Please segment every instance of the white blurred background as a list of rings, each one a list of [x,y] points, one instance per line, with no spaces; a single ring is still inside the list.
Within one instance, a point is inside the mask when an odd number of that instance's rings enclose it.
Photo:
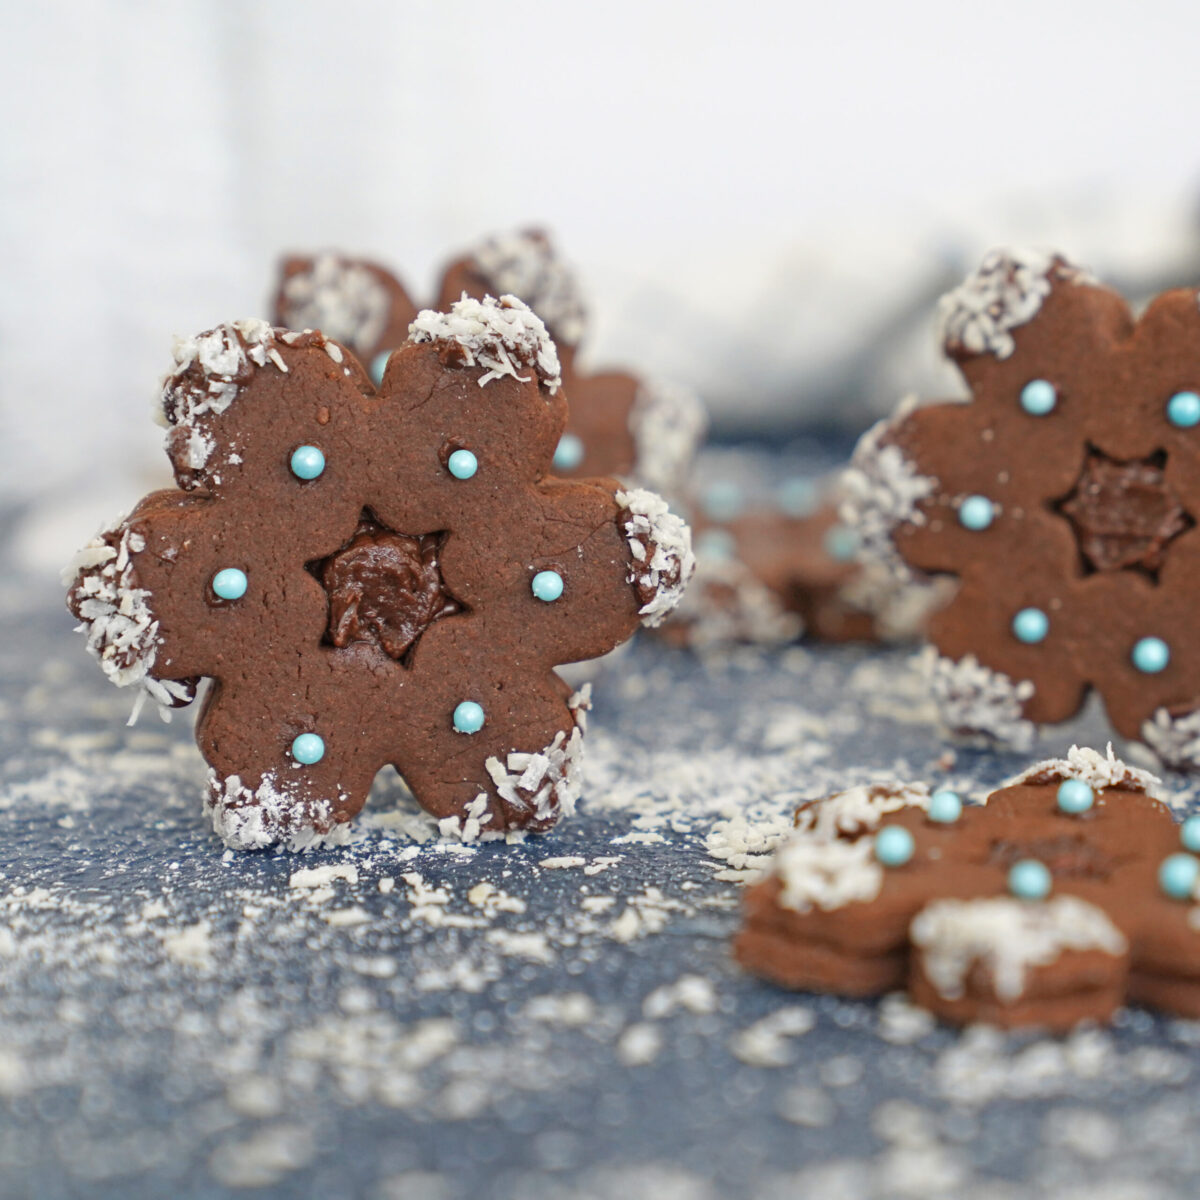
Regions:
[[[166,471],[148,411],[174,335],[266,311],[275,260],[282,251],[334,247],[380,257],[424,300],[446,255],[493,230],[536,222],[549,227],[585,282],[595,320],[590,357],[683,378],[702,392],[726,434],[863,422],[905,389],[943,387],[929,333],[931,301],[994,243],[1054,244],[1136,293],[1200,278],[1200,5],[1036,2],[693,3],[349,2],[5,2],[0,8],[0,91],[7,120],[0,138],[0,499],[25,509],[18,550],[29,562],[59,557]]]

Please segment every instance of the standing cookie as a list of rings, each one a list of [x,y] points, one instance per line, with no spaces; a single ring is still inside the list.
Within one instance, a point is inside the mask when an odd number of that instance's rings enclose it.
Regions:
[[[1191,614],[1200,572],[1200,368],[1200,305],[1196,288],[1163,293],[1136,322],[1125,301],[1056,254],[998,250],[941,304],[942,343],[971,388],[967,400],[901,408],[893,419],[867,436],[855,458],[863,483],[856,507],[861,537],[918,569],[958,577],[958,595],[930,623],[933,686],[946,723],[956,731],[981,733],[1027,746],[1036,723],[1062,721],[1077,712],[1090,688],[1100,692],[1114,726],[1126,737],[1142,739],[1173,767],[1200,767],[1200,643]]]
[[[1110,747],[1107,756],[1073,747],[1066,759],[1038,763],[989,796],[985,805],[965,805],[957,792],[918,785],[880,784],[856,788],[799,808],[795,833],[779,848],[766,879],[746,895],[746,924],[735,945],[736,956],[749,969],[785,986],[863,996],[907,986],[914,1000],[950,1022],[1066,1029],[1083,1020],[1107,1021],[1126,998],[1194,1019],[1200,1012],[1200,817],[1177,825],[1154,777],[1116,760]]]
[[[438,306],[446,306],[463,295],[516,294],[540,315],[562,351],[563,378],[570,412],[567,428],[555,453],[555,470],[568,477],[609,473],[674,496],[679,494],[707,428],[707,417],[702,404],[688,389],[676,384],[652,381],[621,370],[592,373],[578,368],[577,351],[586,331],[586,312],[575,275],[565,266],[547,235],[538,229],[489,237],[447,266],[439,288]]]
[[[575,804],[586,697],[572,696],[552,668],[603,654],[629,637],[640,623],[657,624],[679,599],[692,567],[688,530],[656,495],[604,480],[566,481],[548,475],[566,415],[556,351],[539,318],[514,297],[457,302],[448,313],[421,312],[376,391],[355,358],[319,332],[287,332],[257,321],[238,322],[180,342],[162,396],[178,490],[155,493],[81,552],[68,601],[112,682],[140,685],[162,704],[188,703],[201,677],[213,680],[197,725],[197,741],[211,767],[207,808],[227,844],[243,848],[343,840],[380,767],[393,763],[422,805],[465,837],[547,827]]]

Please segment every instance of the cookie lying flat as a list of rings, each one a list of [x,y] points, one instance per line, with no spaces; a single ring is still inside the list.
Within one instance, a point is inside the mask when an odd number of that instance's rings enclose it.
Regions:
[[[1200,1015],[1200,818],[1177,825],[1154,777],[1115,760],[1110,746],[1107,756],[1073,747],[1066,759],[1039,763],[992,794],[984,805],[964,807],[956,794],[915,785],[884,784],[862,787],[805,805],[797,811],[796,830],[777,852],[766,879],[747,892],[745,926],[735,942],[735,955],[746,968],[784,986],[864,997],[906,986],[914,1000],[950,1022],[1066,1029],[1084,1019],[1106,1021],[1126,999],[1189,1017]]]
[[[178,490],[155,493],[81,552],[68,599],[92,651],[115,684],[139,686],[166,706],[191,702],[200,678],[212,679],[197,726],[197,741],[211,768],[207,802],[214,826],[229,845],[244,848],[343,840],[380,767],[393,763],[423,806],[462,836],[499,835],[511,828],[545,829],[575,805],[586,696],[573,696],[552,668],[607,653],[642,624],[659,623],[679,599],[693,566],[688,529],[653,492],[621,489],[613,480],[563,481],[547,473],[566,415],[555,348],[535,314],[508,296],[419,314],[377,392],[356,360],[321,332],[293,333],[248,320],[180,341],[162,399]]]
[[[857,507],[864,540],[924,571],[953,575],[961,582],[956,597],[930,623],[932,688],[949,728],[1028,746],[1035,723],[1063,721],[1078,711],[1090,688],[1100,692],[1115,729],[1147,743],[1171,766],[1200,767],[1200,642],[1192,615],[1200,565],[1200,293],[1194,288],[1163,293],[1136,322],[1123,299],[1056,254],[996,250],[965,283],[942,300],[942,344],[971,389],[967,401],[903,406],[892,420],[868,434],[855,457],[862,484]]]
[[[578,350],[587,330],[586,310],[576,278],[557,253],[549,237],[538,229],[491,236],[446,266],[438,293],[438,306],[446,306],[463,295],[512,294],[521,298],[543,319],[561,351],[563,379],[570,410],[568,424],[555,456],[555,470],[567,477],[602,474],[624,477],[673,497],[679,495],[707,429],[707,415],[696,395],[680,385],[654,381],[620,370],[589,373],[577,363]]]

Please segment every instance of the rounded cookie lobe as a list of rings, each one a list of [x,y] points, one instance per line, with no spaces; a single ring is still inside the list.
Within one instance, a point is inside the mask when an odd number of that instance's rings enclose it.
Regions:
[[[211,771],[206,811],[230,846],[299,848],[344,838],[380,767],[394,763],[424,806],[458,837],[501,836],[512,828],[543,829],[574,808],[587,696],[572,696],[552,668],[607,652],[679,598],[690,569],[687,528],[650,492],[628,498],[611,479],[565,482],[548,474],[566,416],[555,349],[539,319],[518,300],[461,301],[446,314],[423,312],[412,322],[412,340],[391,357],[379,393],[347,352],[318,332],[298,334],[241,321],[185,341],[164,389],[164,413],[173,430],[199,434],[212,449],[178,471],[182,492],[158,493],[82,552],[69,601],[86,623],[90,646],[116,683],[144,683],[164,704],[194,695],[194,675],[213,679],[196,732]],[[295,469],[297,449],[316,449],[323,463],[320,472]],[[452,456],[470,450],[475,471],[450,470]],[[558,579],[557,591],[533,588],[538,577]]]

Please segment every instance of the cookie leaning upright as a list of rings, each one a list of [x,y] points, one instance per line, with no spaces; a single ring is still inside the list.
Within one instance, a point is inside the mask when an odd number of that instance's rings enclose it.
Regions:
[[[469,838],[520,828],[543,829],[574,808],[587,695],[572,695],[553,667],[601,655],[670,611],[693,569],[688,528],[653,493],[622,490],[613,480],[564,481],[548,474],[566,415],[555,348],[540,320],[518,299],[457,302],[448,313],[423,312],[412,322],[409,341],[392,355],[378,392],[354,357],[319,332],[294,333],[247,320],[180,341],[162,394],[169,449],[180,489],[154,493],[80,553],[68,600],[112,682],[139,685],[161,704],[188,704],[204,676],[213,680],[197,725],[197,741],[211,768],[207,806],[216,831],[234,848],[343,841],[377,771],[390,762],[445,829]]]
[[[1020,746],[1029,743],[1035,723],[1062,721],[1075,713],[1092,687],[1102,695],[1112,723],[1124,736],[1143,739],[1171,766],[1200,767],[1200,642],[1192,615],[1200,569],[1200,309],[1196,288],[1163,293],[1136,322],[1124,300],[1058,255],[1029,251],[994,251],[972,277],[941,301],[941,341],[970,388],[965,400],[903,407],[893,419],[867,434],[855,456],[858,486],[854,506],[863,542],[876,547],[881,560],[958,577],[958,595],[930,623],[932,685],[946,723],[957,732],[983,733]]]

